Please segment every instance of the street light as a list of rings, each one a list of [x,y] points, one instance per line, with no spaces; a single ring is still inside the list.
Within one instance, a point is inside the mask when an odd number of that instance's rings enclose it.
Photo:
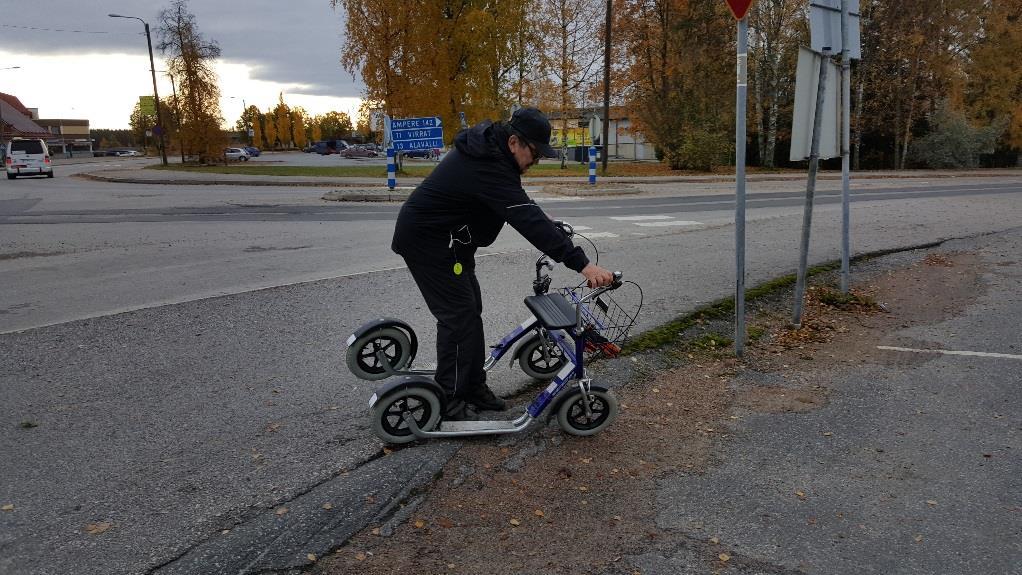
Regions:
[[[240,98],[242,100],[243,108],[242,120],[244,121],[245,127],[245,136],[249,141],[250,145],[254,145],[254,142],[251,141],[252,134],[250,133],[251,129],[249,125],[248,121],[246,117],[247,111],[247,106],[245,102],[244,98]],[[228,96],[229,99],[240,99],[233,96]]]
[[[164,140],[164,133],[160,103],[158,95],[155,71],[149,25],[143,19],[138,17],[115,14],[107,14],[112,18],[123,18],[136,19],[143,23],[147,41],[151,70],[157,118],[157,124],[156,129],[159,138],[161,157],[163,165],[168,165]]]
[[[3,134],[5,126],[3,119],[2,110],[2,105],[0,105],[0,148],[4,147],[3,146]],[[20,69],[20,66],[13,66],[9,67],[0,68],[0,71],[9,70]]]

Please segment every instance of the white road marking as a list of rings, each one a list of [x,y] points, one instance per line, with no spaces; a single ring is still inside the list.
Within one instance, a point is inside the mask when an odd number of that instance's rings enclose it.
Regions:
[[[675,220],[670,221],[646,222],[638,222],[634,225],[647,227],[678,226],[688,226],[703,225],[702,222],[695,221]]]
[[[620,236],[614,233],[608,232],[595,232],[593,233],[589,233],[583,234],[590,239],[595,238],[616,238]]]
[[[591,230],[592,228],[588,226],[580,225],[575,225],[577,226],[573,226],[573,229],[577,231],[582,231]]]
[[[661,215],[638,215],[634,216],[612,216],[609,218],[613,220],[624,221],[653,220],[666,220],[673,219],[673,216]]]
[[[877,346],[878,349],[885,350],[906,352],[919,353],[933,353],[947,355],[956,355],[1010,359],[1022,360],[1022,355],[983,352],[967,351],[941,350],[935,350],[908,348],[889,346]]]

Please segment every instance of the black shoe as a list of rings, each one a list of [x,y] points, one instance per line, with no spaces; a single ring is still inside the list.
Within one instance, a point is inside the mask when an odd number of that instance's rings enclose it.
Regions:
[[[496,396],[485,383],[483,383],[461,398],[481,410],[503,411],[507,409],[507,403],[502,399]]]
[[[444,421],[474,421],[478,420],[478,415],[466,402],[461,399],[455,398],[449,398],[443,417]]]

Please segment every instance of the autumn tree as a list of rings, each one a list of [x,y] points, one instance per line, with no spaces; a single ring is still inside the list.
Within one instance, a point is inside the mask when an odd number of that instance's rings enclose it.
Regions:
[[[749,17],[750,40],[749,45],[751,100],[750,108],[761,166],[774,167],[779,126],[791,116],[795,76],[790,72],[795,69],[800,44],[808,44],[805,16],[805,2],[793,0],[758,0],[753,4]]]
[[[277,140],[281,148],[289,148],[293,147],[293,142],[291,122],[291,112],[290,108],[285,102],[283,98],[283,93],[281,92],[277,103],[272,112],[272,116],[277,136]]]
[[[1004,122],[1006,128],[1000,140],[1001,148],[1014,150],[1017,155],[1016,164],[1022,167],[1022,127],[1022,60],[1018,59],[1022,51],[1022,3],[1017,0],[991,0],[989,11],[983,21],[980,41],[971,53],[966,70],[968,77],[965,104],[974,120],[984,123]]]
[[[320,128],[320,134],[328,139],[349,138],[353,129],[350,117],[346,112],[331,111],[319,116],[314,119],[315,124]]]
[[[167,58],[168,71],[178,80],[178,93],[182,103],[180,110],[182,143],[186,153],[198,156],[200,161],[211,161],[221,156],[223,147],[226,142],[220,127],[223,121],[219,107],[220,90],[213,63],[221,51],[215,42],[205,40],[198,30],[194,15],[187,11],[187,0],[172,0],[170,7],[160,12],[158,31],[160,39],[158,48]]]
[[[654,144],[673,169],[692,168],[704,169],[727,162],[733,145],[733,107],[729,104],[734,98],[734,61],[724,55],[734,52],[734,23],[724,3],[708,0],[627,0],[622,2],[616,35],[621,41],[628,81],[622,88],[636,128]]]
[[[304,148],[307,142],[307,137],[305,125],[305,120],[307,115],[304,109],[300,107],[291,108],[291,115],[290,119],[292,130],[292,138],[294,146],[298,148]]]
[[[156,115],[143,113],[140,104],[137,100],[129,119],[129,123],[133,139],[137,141],[148,142],[147,131],[152,129],[156,124]]]
[[[379,108],[393,117],[440,115],[446,126],[458,126],[460,111],[470,118],[498,118],[507,114],[510,103],[529,92],[522,84],[522,60],[537,51],[521,45],[538,34],[522,32],[534,28],[534,21],[529,20],[531,0],[522,3],[463,0],[456,2],[414,1],[398,4],[381,0],[331,0],[332,5],[345,11],[348,48],[342,56],[342,64],[353,76],[360,75],[366,86],[365,101],[373,108]],[[449,129],[444,132],[449,141],[457,131]]]

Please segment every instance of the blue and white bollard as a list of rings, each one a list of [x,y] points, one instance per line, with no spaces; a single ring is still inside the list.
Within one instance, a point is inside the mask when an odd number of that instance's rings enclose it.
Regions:
[[[394,191],[396,185],[395,153],[393,147],[387,149],[387,172],[388,176],[387,183],[389,189]]]
[[[596,181],[596,148],[593,146],[589,146],[589,184],[595,185]]]

